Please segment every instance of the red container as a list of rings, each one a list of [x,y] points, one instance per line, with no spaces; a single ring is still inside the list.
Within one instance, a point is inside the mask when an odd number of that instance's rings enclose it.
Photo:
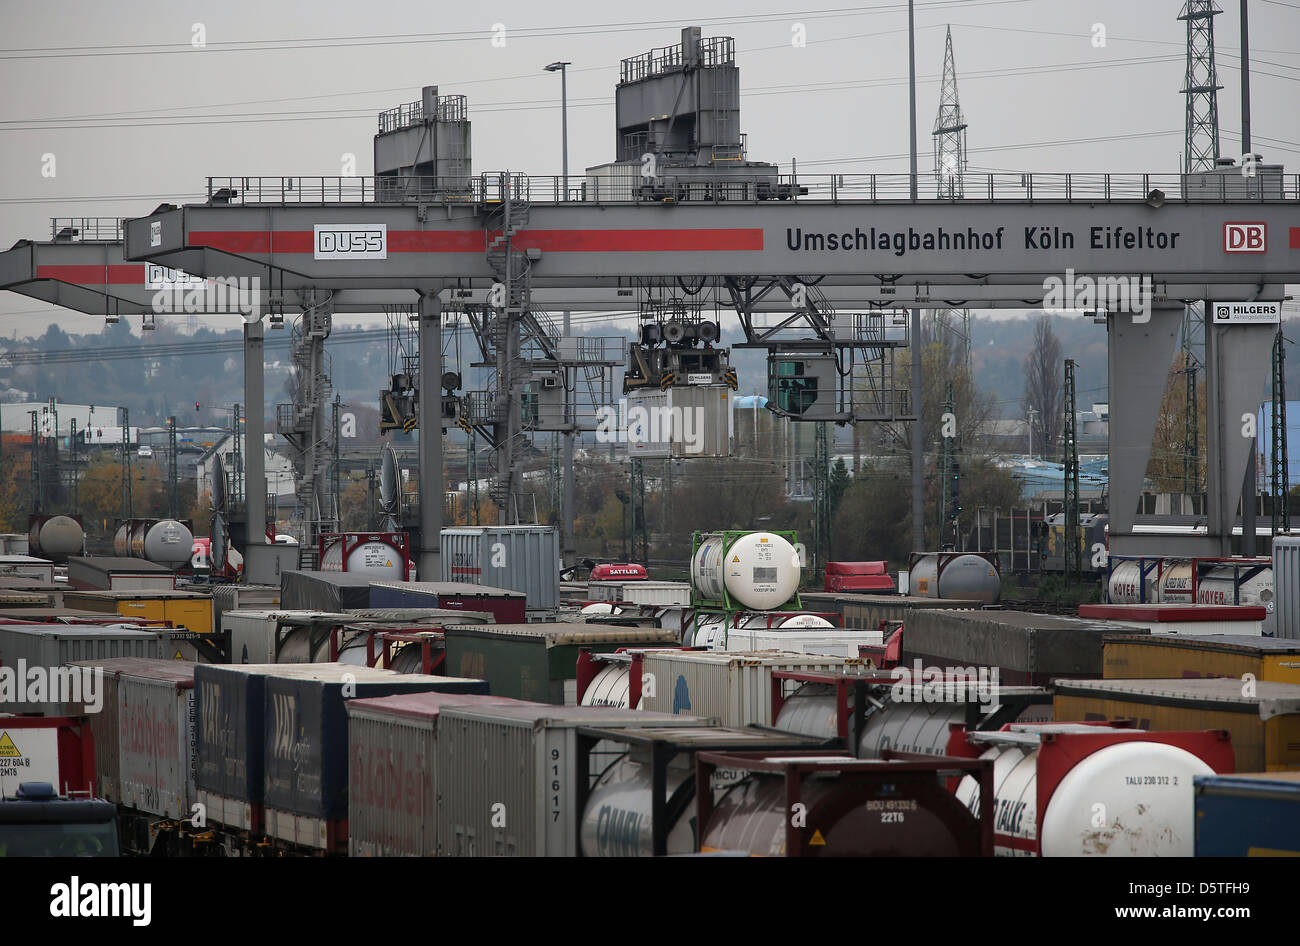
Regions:
[[[824,590],[830,592],[876,592],[891,593],[897,590],[894,581],[888,574],[886,561],[873,561],[871,562],[830,562],[826,564]]]
[[[89,724],[85,717],[56,717],[8,716],[0,718],[0,791],[7,796],[13,796],[22,782],[45,781],[53,784],[60,794],[71,792],[93,792],[95,767],[94,746]]]

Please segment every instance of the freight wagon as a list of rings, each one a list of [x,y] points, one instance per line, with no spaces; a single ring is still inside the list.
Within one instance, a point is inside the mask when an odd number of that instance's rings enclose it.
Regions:
[[[222,826],[219,843],[228,854],[262,853],[281,848],[302,853],[337,854],[347,851],[348,728],[344,693],[360,698],[429,691],[487,692],[485,681],[413,675],[340,664],[195,666],[199,728],[196,750],[196,783],[198,802],[204,805],[209,822]]]

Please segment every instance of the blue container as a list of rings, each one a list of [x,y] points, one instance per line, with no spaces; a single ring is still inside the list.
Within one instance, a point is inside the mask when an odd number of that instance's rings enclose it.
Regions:
[[[201,663],[194,666],[196,727],[196,785],[198,789],[238,801],[258,804],[262,801],[264,779],[263,775],[264,691],[265,675],[276,672],[280,667],[273,664],[214,665]]]
[[[263,719],[265,728],[263,737],[265,785],[263,797],[266,807],[309,817],[330,820],[348,817],[348,724],[344,700],[424,692],[488,694],[488,683],[483,680],[398,673],[380,669],[328,663],[281,665],[275,674],[265,678]]]
[[[1195,856],[1201,857],[1300,856],[1300,772],[1285,771],[1242,775],[1199,776],[1194,779],[1196,812]]]

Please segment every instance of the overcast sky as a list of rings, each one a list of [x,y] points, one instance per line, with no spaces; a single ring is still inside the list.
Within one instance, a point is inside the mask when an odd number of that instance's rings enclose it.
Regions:
[[[876,0],[854,6],[813,4],[801,11],[780,0],[706,4],[665,0],[651,6],[557,0],[544,4],[497,0],[463,4],[425,0],[278,2],[271,0],[0,1],[0,137],[0,247],[22,238],[48,239],[50,216],[143,216],[159,203],[198,200],[207,175],[339,175],[344,155],[355,154],[357,174],[369,174],[376,112],[417,98],[425,83],[469,98],[476,171],[506,169],[547,175],[560,172],[560,77],[540,71],[552,59],[569,59],[570,171],[613,159],[613,98],[619,59],[678,42],[681,25],[701,24],[705,36],[734,35],[741,74],[742,120],[751,158],[818,172],[906,172],[908,162],[906,4]],[[971,171],[1178,172],[1183,138],[1184,24],[1176,20],[1183,0],[920,0],[916,5],[920,169],[932,168],[930,132],[937,111],[945,25],[952,25],[961,101],[967,120]],[[1294,171],[1300,163],[1300,3],[1251,0],[1253,149]],[[1217,25],[1221,153],[1240,156],[1239,4],[1222,0]],[[0,293],[0,336],[38,334],[52,318],[72,331],[97,330],[97,319],[67,313],[11,293]],[[796,23],[806,29],[806,47],[791,45]],[[41,176],[46,155],[54,155],[56,176]],[[491,43],[496,24],[505,26],[505,46]],[[198,23],[207,47],[193,48]]]

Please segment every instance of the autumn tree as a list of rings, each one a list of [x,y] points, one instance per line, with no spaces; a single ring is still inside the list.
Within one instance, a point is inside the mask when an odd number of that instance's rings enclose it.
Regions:
[[[1186,476],[1186,461],[1192,450],[1187,421],[1191,409],[1187,396],[1188,360],[1186,352],[1180,352],[1176,358],[1165,388],[1153,438],[1152,451],[1146,473],[1155,492],[1180,493],[1192,490]],[[1205,444],[1205,412],[1198,409],[1193,431],[1198,443]],[[1205,484],[1204,456],[1197,455],[1195,476],[1198,484]],[[1196,398],[1199,405],[1205,404],[1205,386],[1203,378],[1198,378]]]
[[[1058,442],[1063,425],[1064,398],[1063,361],[1060,343],[1046,315],[1035,321],[1032,349],[1024,364],[1024,391],[1022,403],[1040,456],[1051,457]]]

